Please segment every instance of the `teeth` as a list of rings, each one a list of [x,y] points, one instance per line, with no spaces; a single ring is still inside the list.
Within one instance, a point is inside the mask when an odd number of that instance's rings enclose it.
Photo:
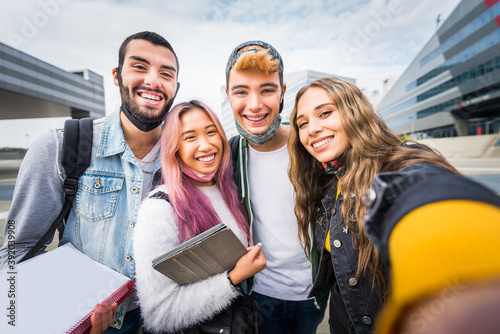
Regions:
[[[146,94],[148,93],[143,93],[139,95],[143,98],[144,98],[154,101],[160,101],[160,97],[154,95]]]
[[[332,137],[330,137],[328,138],[323,140],[319,142],[312,145],[315,148],[317,148],[324,145],[332,140]]]
[[[258,117],[246,116],[249,120],[254,121],[259,121],[265,118],[266,115]]]
[[[197,159],[200,161],[205,162],[209,162],[213,160],[215,158],[215,154],[212,154],[212,155],[204,157],[201,157]]]

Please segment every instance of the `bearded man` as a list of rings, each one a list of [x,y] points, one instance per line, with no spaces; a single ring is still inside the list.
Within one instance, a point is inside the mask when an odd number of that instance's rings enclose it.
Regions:
[[[172,104],[179,85],[177,80],[179,67],[177,56],[168,41],[158,34],[145,31],[129,36],[120,47],[118,67],[113,69],[114,84],[120,87],[122,102],[121,108],[108,116],[93,122],[92,155],[90,165],[79,180],[78,190],[68,217],[60,244],[70,243],[91,258],[130,278],[134,276],[134,256],[132,241],[137,214],[140,203],[153,187],[153,175],[160,167],[159,159],[161,124]],[[20,260],[36,243],[49,228],[61,210],[64,202],[64,192],[63,187],[65,175],[61,162],[63,137],[63,129],[54,129],[40,136],[27,152],[20,169],[7,221],[15,222],[16,242],[16,261]],[[119,306],[111,326],[105,333],[136,333],[140,326],[140,312],[136,296],[133,294]],[[7,261],[7,242],[0,250],[0,269],[4,269]],[[6,227],[4,233],[6,241],[8,232]]]

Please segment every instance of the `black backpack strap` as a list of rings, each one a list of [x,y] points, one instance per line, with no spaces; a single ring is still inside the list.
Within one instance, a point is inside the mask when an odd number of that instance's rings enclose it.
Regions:
[[[93,129],[93,120],[89,118],[79,120],[75,119],[66,120],[65,124],[61,163],[64,168],[66,175],[63,186],[65,194],[65,201],[59,214],[45,234],[40,239],[21,260],[20,262],[31,259],[53,236],[57,228],[59,231],[59,237],[61,240],[64,230],[65,222],[70,210],[78,188],[78,180],[88,167],[90,165],[92,149]]]
[[[230,138],[229,143],[231,154],[231,158],[233,169],[233,175],[236,176],[237,163],[239,147],[240,136],[238,135],[237,135]]]
[[[157,199],[161,199],[165,200],[170,203],[168,194],[162,191],[157,191],[157,192],[149,196],[149,198]]]

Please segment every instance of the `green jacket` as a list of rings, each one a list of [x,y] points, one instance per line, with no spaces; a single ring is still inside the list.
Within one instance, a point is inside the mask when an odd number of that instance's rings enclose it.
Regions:
[[[247,166],[248,166],[248,144],[246,138],[236,135],[229,140],[231,151],[234,178],[237,186],[241,201],[245,208],[246,209],[250,226],[250,232],[252,235],[253,215],[250,203]],[[245,292],[249,294],[252,292],[254,281],[253,276],[242,283],[242,286]]]

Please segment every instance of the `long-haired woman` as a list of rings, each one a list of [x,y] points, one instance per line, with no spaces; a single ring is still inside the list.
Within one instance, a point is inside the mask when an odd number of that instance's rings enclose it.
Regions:
[[[228,306],[241,293],[235,286],[245,279],[253,275],[265,268],[265,259],[259,246],[255,246],[238,261],[235,268],[227,273],[219,274],[195,283],[181,286],[152,268],[152,260],[195,236],[220,223],[225,223],[245,245],[249,244],[249,227],[246,214],[238,198],[230,164],[230,150],[221,124],[209,107],[197,100],[176,105],[169,113],[162,131],[161,156],[164,184],[152,192],[162,191],[168,195],[168,201],[157,198],[147,198],[141,205],[134,234],[134,247],[136,266],[136,278],[139,300],[146,330],[153,333],[178,332],[207,320]]]
[[[301,89],[296,95],[295,106],[290,119],[291,133],[288,146],[291,158],[289,176],[296,192],[295,211],[299,226],[299,237],[303,243],[306,253],[313,262],[314,285],[310,295],[326,294],[330,289],[330,328],[332,333],[370,333],[377,313],[385,297],[388,280],[388,276],[380,261],[378,252],[364,234],[363,220],[366,208],[361,199],[370,188],[377,173],[401,170],[408,166],[419,163],[429,163],[441,166],[452,172],[457,172],[442,156],[425,146],[414,143],[404,143],[391,131],[360,90],[354,85],[337,78],[322,78]]]

